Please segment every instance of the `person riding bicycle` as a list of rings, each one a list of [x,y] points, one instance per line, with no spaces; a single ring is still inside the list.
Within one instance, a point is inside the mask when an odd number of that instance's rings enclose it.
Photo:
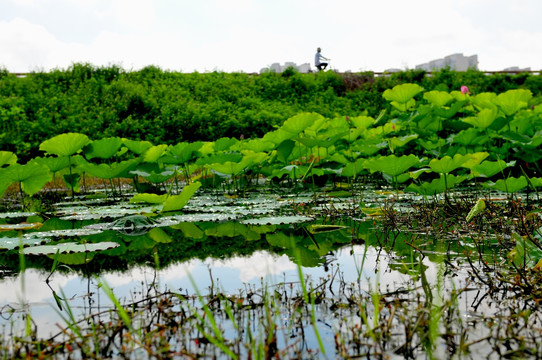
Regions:
[[[320,71],[324,70],[328,65],[328,63],[326,62],[321,62],[321,60],[331,60],[329,59],[324,57],[321,53],[321,49],[319,46],[315,55],[315,64],[316,68]]]

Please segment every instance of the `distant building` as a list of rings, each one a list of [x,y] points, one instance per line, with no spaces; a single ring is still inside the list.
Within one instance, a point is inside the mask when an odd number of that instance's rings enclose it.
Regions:
[[[455,54],[449,55],[443,58],[430,61],[430,62],[418,65],[414,68],[418,69],[428,71],[440,70],[446,68],[457,71],[465,71],[469,69],[478,69],[478,56],[476,55],[469,56],[467,57],[460,53]]]
[[[527,72],[531,71],[531,69],[530,67],[524,68],[520,68],[517,66],[511,66],[513,67],[508,67],[503,70],[503,71],[520,72]]]
[[[298,65],[296,63],[292,62],[285,62],[283,65],[276,63],[271,64],[269,67],[263,68],[260,71],[260,73],[271,71],[279,73],[284,71],[285,70],[290,67],[294,68],[297,71],[301,73],[306,73],[310,72],[310,64],[306,63]]]

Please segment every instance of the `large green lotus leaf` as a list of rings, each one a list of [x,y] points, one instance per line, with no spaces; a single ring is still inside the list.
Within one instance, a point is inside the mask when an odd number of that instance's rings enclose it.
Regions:
[[[481,145],[485,144],[489,139],[487,135],[479,129],[475,128],[468,128],[470,129],[463,130],[456,134],[452,136],[452,142],[455,143],[466,146]]]
[[[375,123],[375,119],[371,117],[367,116],[359,116],[355,117],[350,117],[349,120],[352,124],[355,127],[361,129],[366,129],[373,125]]]
[[[492,125],[495,120],[497,116],[497,112],[496,109],[487,108],[481,110],[476,117],[470,117],[463,119],[463,121],[472,125],[480,129],[485,129]]]
[[[124,138],[122,140],[125,146],[131,151],[138,155],[140,155],[153,146],[152,142],[141,140],[132,140]]]
[[[7,169],[0,168],[0,197],[3,196],[4,193],[11,184],[12,184],[11,179],[5,177],[4,174],[5,174]]]
[[[503,171],[503,170],[508,167],[512,164],[507,163],[503,160],[496,161],[484,161],[479,164],[472,167],[471,170],[473,177],[491,177]]]
[[[163,243],[169,243],[173,241],[173,239],[163,230],[159,228],[156,227],[151,229],[148,233],[149,238],[150,238],[156,242]]]
[[[371,158],[365,162],[365,167],[372,172],[381,172],[390,176],[395,177],[403,173],[413,166],[419,164],[420,160],[417,156],[411,154],[411,155],[398,157],[394,155],[387,156],[383,156],[376,158]]]
[[[219,223],[205,230],[205,235],[209,236],[220,237],[230,237],[230,238],[239,236],[243,236],[247,233],[248,229],[247,229],[246,225],[235,222],[227,222],[223,223]]]
[[[468,169],[472,169],[472,167],[477,165],[479,164],[490,155],[489,154],[488,152],[476,152],[474,153],[467,154],[463,155],[468,159],[460,166]]]
[[[229,161],[224,163],[220,163],[210,164],[209,168],[223,174],[234,175],[238,174],[242,172],[247,168],[260,163],[267,159],[269,155],[266,153],[257,153],[249,150],[245,150],[244,155],[241,161],[237,162],[233,162]]]
[[[81,169],[85,172],[93,176],[103,179],[110,179],[119,177],[122,174],[131,170],[135,168],[139,162],[139,159],[130,159],[132,160],[123,161],[119,163],[105,164],[99,164],[87,163],[81,166]]]
[[[399,148],[404,146],[409,142],[413,140],[418,138],[418,134],[410,134],[412,135],[407,135],[400,137],[393,137],[388,139],[390,146],[391,149],[394,149]]]
[[[468,177],[464,176],[455,176],[451,174],[446,176],[446,180],[442,174],[440,178],[432,180],[431,182],[423,182],[420,184],[416,184],[412,183],[407,188],[406,186],[405,191],[414,192],[418,194],[426,196],[430,196],[442,193],[452,188],[457,184],[462,182]]]
[[[358,158],[355,162],[347,163],[341,170],[340,176],[344,176],[349,177],[353,177],[361,173],[361,172],[365,170],[365,163],[366,159],[362,158]]]
[[[70,174],[64,174],[63,177],[64,181],[73,191],[78,192],[80,189],[80,182],[81,174],[79,173],[74,173]]]
[[[434,109],[434,113],[437,115],[447,119],[451,118],[464,106],[467,101],[458,101],[454,103],[448,108],[442,107],[438,107]]]
[[[447,174],[458,168],[463,166],[466,162],[472,159],[471,154],[464,155],[460,154],[456,154],[453,158],[449,156],[445,156],[440,159],[434,159],[429,162],[429,166],[434,172],[442,174]]]
[[[5,165],[11,165],[16,163],[17,161],[17,157],[13,152],[7,151],[0,151],[0,167],[4,166]]]
[[[242,141],[241,145],[243,149],[250,149],[257,152],[268,152],[272,151],[275,147],[276,145],[274,142],[260,138],[256,138],[258,139],[251,139],[247,141]]]
[[[404,105],[408,103],[419,93],[423,91],[422,87],[416,84],[406,83],[408,84],[403,84],[397,85],[391,89],[388,89],[383,93],[383,97],[387,100],[391,102],[395,101],[400,104]]]
[[[179,195],[170,196],[165,202],[161,212],[173,211],[177,211],[182,209],[188,202],[192,198],[194,194],[201,185],[201,182],[195,182],[185,186]]]
[[[115,155],[123,144],[123,140],[119,137],[111,137],[109,138],[103,138],[92,142],[85,146],[83,150],[85,156],[88,160],[95,158],[108,159]]]
[[[194,160],[198,158],[198,150],[203,146],[203,142],[199,141],[200,142],[187,143],[189,142],[182,142],[168,148],[168,150],[161,160],[165,163],[172,164],[184,164]]]
[[[482,185],[487,188],[494,189],[504,192],[510,193],[514,193],[519,191],[528,186],[527,180],[524,176],[518,177],[520,178],[510,177],[505,179],[501,179],[495,182],[486,182]]]
[[[129,171],[128,173],[131,175],[137,175],[143,177],[148,181],[155,183],[161,183],[171,178],[175,175],[175,171],[170,169],[162,169],[158,163],[143,163],[138,165],[135,169]]]
[[[171,228],[181,230],[184,236],[188,238],[195,239],[201,239],[205,237],[205,234],[198,226],[191,222],[182,222],[176,225],[170,226]]]
[[[202,157],[197,159],[196,165],[206,165],[220,163],[232,162],[239,163],[243,158],[243,154],[235,152],[233,153],[223,153],[213,154],[209,156]]]
[[[265,134],[262,139],[264,141],[268,141],[273,143],[277,145],[281,143],[285,140],[290,139],[298,134],[291,133],[285,130],[281,127],[275,131],[271,131]]]
[[[47,153],[52,154],[59,156],[70,156],[78,152],[85,146],[90,143],[90,139],[86,135],[78,133],[64,133],[66,134],[61,134],[54,137],[41,143],[39,149]]]
[[[52,174],[47,167],[36,163],[29,163],[25,165],[15,164],[8,167],[4,173],[4,177],[11,180],[11,183],[16,182],[21,183],[21,187],[24,192],[29,195],[32,195],[42,189],[44,185],[52,179]]]
[[[267,234],[266,239],[269,244],[273,246],[278,247],[285,249],[291,248],[292,244],[295,243],[295,239],[292,234],[286,234],[283,232],[279,232],[277,233]]]
[[[219,152],[220,151],[224,151],[228,150],[232,146],[239,142],[240,141],[234,138],[223,137],[215,141],[214,146],[215,151]]]
[[[129,202],[132,203],[137,203],[142,202],[154,204],[161,204],[165,202],[168,196],[167,194],[160,195],[148,193],[140,193],[142,194],[137,194],[132,197]]]
[[[285,121],[282,126],[281,129],[291,134],[296,135],[303,131],[314,123],[322,119],[321,115],[314,113],[301,113],[290,118]]]
[[[56,156],[54,157],[37,157],[31,160],[31,162],[46,166],[51,172],[55,173],[66,168],[70,167],[70,160],[68,156]]]
[[[304,267],[314,267],[321,266],[326,260],[316,252],[308,248],[303,246],[299,246],[299,247],[287,249],[285,252],[290,258],[293,261]]]
[[[445,106],[453,100],[453,96],[448,93],[443,91],[433,90],[434,91],[426,92],[423,94],[423,98],[425,99],[433,105],[440,107],[444,107]]]
[[[276,153],[278,160],[284,163],[286,163],[295,145],[295,141],[289,139],[284,141],[276,148]]]
[[[146,151],[143,155],[143,160],[144,162],[153,163],[157,162],[166,152],[168,148],[168,145],[164,144],[160,144],[160,145],[153,146],[150,148],[146,150]]]
[[[532,185],[536,188],[542,187],[542,177],[533,177],[529,179]],[[542,230],[541,228],[540,230]]]
[[[529,101],[532,97],[532,94],[530,90],[522,89],[515,89],[513,90],[509,90],[504,93],[499,94],[495,102],[499,107],[507,116],[511,116],[521,109],[527,107]]]
[[[497,109],[497,107],[495,103],[497,98],[497,94],[490,92],[486,92],[482,93],[475,95],[477,96],[471,97],[472,104],[473,103],[477,109]]]

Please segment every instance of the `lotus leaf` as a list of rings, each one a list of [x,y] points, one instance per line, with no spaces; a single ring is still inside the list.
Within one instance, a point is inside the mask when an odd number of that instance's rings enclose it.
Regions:
[[[523,237],[516,233],[512,233],[512,238],[515,242],[515,247],[511,250],[507,257],[517,266],[523,268],[530,268],[539,267],[539,263],[542,258],[542,250],[530,239],[527,236]],[[536,239],[539,241],[541,239]]]
[[[141,140],[132,140],[124,138],[122,140],[125,146],[131,151],[138,155],[140,155],[153,146],[152,142]]]
[[[70,160],[68,156],[57,156],[53,157],[36,157],[30,162],[39,164],[48,167],[51,172],[55,173],[66,168],[70,167]]]
[[[181,230],[184,236],[188,238],[195,239],[201,239],[205,237],[205,233],[197,226],[194,223],[190,222],[181,222],[181,223],[171,226],[171,228]]]
[[[466,219],[467,222],[470,222],[474,216],[475,216],[482,212],[486,207],[485,201],[481,198],[477,200],[476,204],[472,207],[467,216]]]
[[[422,87],[416,84],[406,83],[408,84],[403,84],[397,85],[391,89],[387,89],[383,94],[384,98],[392,103],[394,101],[402,105],[409,103],[417,94],[423,91]]]
[[[443,91],[434,90],[429,92],[425,92],[423,95],[424,99],[425,99],[433,105],[440,107],[444,107],[445,106],[453,100],[453,96],[448,93]]]
[[[214,146],[214,150],[219,152],[220,151],[225,151],[231,148],[231,147],[239,142],[240,141],[234,138],[223,137],[215,141]]]
[[[157,162],[166,152],[168,149],[168,145],[164,144],[160,144],[160,145],[153,146],[147,149],[143,155],[143,160],[144,162],[153,163]]]
[[[51,245],[43,245],[30,247],[22,249],[25,255],[53,255],[58,253],[62,254],[67,253],[85,253],[110,249],[120,246],[115,242],[111,242],[89,243],[84,244],[73,242],[67,243],[62,243]]]
[[[42,238],[38,239],[33,238],[13,237],[0,237],[0,249],[12,250],[15,249],[20,248],[20,246],[26,247],[33,246],[43,245],[46,243],[51,241],[51,239]]]
[[[447,174],[460,167],[465,163],[471,159],[470,156],[466,155],[456,154],[453,158],[449,156],[445,156],[440,159],[434,159],[429,162],[429,166],[434,172],[442,174]]]
[[[198,150],[203,146],[203,142],[200,141],[196,142],[191,142],[193,143],[183,142],[179,143],[174,146],[169,147],[167,152],[161,160],[165,163],[172,164],[185,164],[191,161],[195,161],[199,156]]]
[[[138,159],[130,159],[132,160],[123,161],[119,163],[107,164],[98,164],[88,163],[80,167],[85,172],[93,176],[103,179],[110,179],[119,177],[123,174],[130,171],[136,167],[140,160]]]
[[[488,108],[489,109],[482,109],[476,117],[469,117],[464,119],[463,121],[472,125],[480,129],[485,129],[491,126],[497,117],[497,113],[496,109],[492,109]]]
[[[529,101],[532,97],[532,94],[530,90],[522,89],[515,89],[513,90],[509,90],[504,93],[499,94],[495,102],[502,112],[509,116],[514,114],[521,109],[527,107]]]
[[[16,163],[17,161],[17,157],[13,152],[7,151],[0,151],[0,167],[4,166],[5,165],[11,165]]]
[[[281,128],[285,131],[291,134],[294,136],[300,133],[313,124],[324,117],[320,115],[315,113],[303,113],[294,116],[286,120],[283,124]]]
[[[499,160],[494,162],[492,161],[484,161],[476,165],[471,168],[472,175],[475,177],[491,177],[497,174],[502,172],[506,167],[512,166],[512,163],[507,163],[503,160]]]
[[[166,200],[162,209],[162,212],[173,211],[177,211],[182,209],[188,202],[192,197],[197,190],[201,186],[201,182],[195,182],[185,186],[182,191],[181,194],[168,197]]]
[[[66,134],[61,134],[54,137],[41,143],[39,149],[47,153],[52,154],[59,156],[69,156],[73,155],[81,150],[85,146],[90,143],[90,139],[86,135],[77,133],[64,133]]]
[[[262,139],[263,138],[259,138],[255,139],[251,139],[247,141],[242,142],[242,148],[245,149],[250,149],[256,152],[268,152],[274,149],[276,145],[274,142]]]
[[[418,138],[418,134],[410,134],[412,135],[407,135],[400,137],[393,137],[388,139],[389,144],[392,151],[392,153],[394,149],[399,148],[404,146],[411,141]]]
[[[355,127],[361,129],[366,129],[373,125],[375,123],[375,119],[371,117],[367,116],[360,116],[356,117],[350,117],[349,120],[352,124]]]
[[[528,186],[527,180],[524,175],[518,178],[511,177],[504,179],[497,180],[496,182],[489,182],[483,183],[484,187],[498,190],[504,192],[510,193],[514,193],[519,191]]]
[[[411,184],[404,190],[407,191],[414,192],[426,196],[432,196],[438,194],[443,193],[452,188],[459,183],[463,182],[468,177],[464,176],[455,176],[451,174],[445,177],[442,174],[439,179],[435,179],[430,182],[423,182],[420,184]]]
[[[372,172],[378,171],[388,175],[392,177],[395,177],[403,173],[413,166],[419,164],[420,160],[417,156],[411,154],[411,155],[398,157],[394,155],[386,156],[380,156],[382,157],[368,159],[365,163],[365,167]]]
[[[239,221],[243,224],[252,225],[276,225],[293,224],[307,222],[315,220],[313,217],[298,215],[293,216],[276,216],[243,220]]]
[[[34,163],[29,163],[24,165],[14,164],[5,169],[3,176],[5,179],[9,179],[11,183],[16,182],[20,183],[23,191],[30,196],[41,190],[44,185],[52,179],[52,175],[47,167]]]
[[[85,156],[88,160],[95,158],[108,159],[114,156],[118,152],[120,148],[123,144],[123,140],[119,137],[111,137],[109,138],[104,138],[97,140],[93,141],[87,145],[83,148],[83,152]]]
[[[130,200],[130,203],[135,203],[142,202],[154,204],[161,204],[165,202],[168,196],[167,194],[160,195],[148,193],[142,193],[134,195]]]
[[[169,243],[173,241],[173,240],[164,230],[155,227],[151,229],[148,233],[149,238],[150,238],[156,242],[161,243]]]
[[[289,139],[284,141],[277,147],[276,152],[277,157],[281,162],[286,163],[287,163],[288,158],[292,152],[293,149],[295,145],[294,141]]]
[[[497,96],[495,93],[491,93],[485,92],[486,93],[481,93],[477,95],[472,98],[472,101],[476,108],[480,110],[483,109],[490,109],[497,110],[496,102]]]
[[[476,128],[470,128],[466,130],[463,130],[456,134],[451,137],[452,142],[455,143],[466,146],[482,145],[486,143],[490,139],[487,135],[480,130]]]
[[[205,235],[209,236],[218,237],[229,237],[231,238],[239,236],[244,236],[248,231],[247,227],[244,224],[235,222],[227,222],[223,223],[219,223],[209,228],[204,231]]]

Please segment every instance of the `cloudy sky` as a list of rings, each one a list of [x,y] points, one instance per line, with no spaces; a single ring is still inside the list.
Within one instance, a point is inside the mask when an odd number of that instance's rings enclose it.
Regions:
[[[156,65],[163,69],[186,72],[231,71],[255,72],[273,63],[296,62],[313,64],[315,49],[321,46],[323,55],[332,59],[331,66],[340,71],[381,71],[391,68],[410,69],[419,64],[451,54],[478,55],[480,70],[500,70],[510,66],[529,67],[534,70],[542,70],[542,28],[540,24],[541,0],[304,0],[0,0],[0,67],[12,72],[40,71],[55,68],[64,69],[77,62],[88,62],[97,66],[119,65],[127,70],[136,70],[148,65]]]

